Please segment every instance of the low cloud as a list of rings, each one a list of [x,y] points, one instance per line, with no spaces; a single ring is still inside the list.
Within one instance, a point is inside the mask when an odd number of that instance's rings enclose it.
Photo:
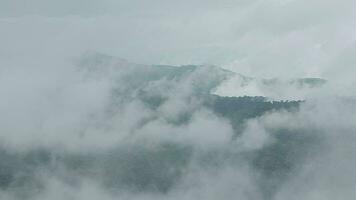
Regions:
[[[354,61],[353,54],[355,45],[354,14],[355,2],[347,0],[335,2],[296,0],[241,1],[205,2],[121,1],[86,2],[78,1],[48,2],[37,0],[33,2],[0,0],[3,4],[0,9],[0,119],[0,198],[8,200],[25,199],[136,199],[264,199],[268,200],[293,199],[353,199],[356,179],[352,170],[356,167],[355,155],[356,109],[354,94]],[[227,96],[260,95],[282,100],[307,99],[302,102],[279,102],[298,105],[292,109],[268,109],[260,113],[252,105],[249,117],[233,120],[216,112],[210,103],[215,98],[210,92]],[[319,90],[285,86],[288,81],[306,77],[324,77],[328,82]],[[210,64],[218,65],[260,80],[246,88],[235,86],[236,81],[227,78],[230,73]],[[189,66],[175,67],[143,65],[135,63],[176,64],[209,64],[205,66]],[[277,77],[283,80],[272,87],[261,86],[261,81]],[[240,113],[228,106],[226,111]],[[175,69],[173,76],[168,69]]]

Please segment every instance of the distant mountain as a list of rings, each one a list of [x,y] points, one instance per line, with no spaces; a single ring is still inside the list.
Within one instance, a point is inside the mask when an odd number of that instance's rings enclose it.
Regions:
[[[274,78],[270,79],[249,77],[236,73],[235,73],[219,85],[213,93],[220,96],[237,96],[262,96],[266,97],[270,100],[304,100],[309,95],[323,88],[323,86],[328,82],[324,79],[318,78],[298,78],[292,79]]]
[[[247,96],[263,96],[270,100],[304,100],[310,94],[322,88],[327,82],[325,79],[317,78],[298,78],[292,79],[274,78],[268,79],[264,78],[250,77],[221,68],[217,66],[207,65],[184,65],[180,66],[162,65],[151,65],[135,64],[123,59],[95,52],[87,52],[76,61],[78,68],[83,71],[90,77],[98,78],[102,77],[115,79],[126,80],[125,85],[131,86],[127,90],[134,91],[141,90],[156,81],[170,81],[181,82],[190,79],[192,87],[194,87],[194,91],[201,94],[212,94],[220,96],[228,96],[232,97]]]

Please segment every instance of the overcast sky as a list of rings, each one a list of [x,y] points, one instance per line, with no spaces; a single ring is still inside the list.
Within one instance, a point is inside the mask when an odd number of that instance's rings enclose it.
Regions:
[[[355,61],[356,24],[355,20],[356,2],[351,0],[326,1],[322,0],[203,0],[185,0],[177,1],[155,0],[61,0],[0,0],[0,57],[3,65],[28,65],[32,63],[44,62],[45,59],[56,57],[64,60],[70,57],[77,56],[88,50],[93,50],[127,59],[136,62],[150,64],[216,64],[251,76],[270,77],[321,77],[352,85]]]

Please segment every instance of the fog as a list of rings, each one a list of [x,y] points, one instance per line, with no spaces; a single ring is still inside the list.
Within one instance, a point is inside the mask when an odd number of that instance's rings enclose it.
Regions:
[[[261,200],[302,199],[311,200],[354,199],[356,182],[355,166],[356,137],[355,62],[353,56],[355,49],[355,15],[356,3],[352,1],[291,0],[187,1],[170,2],[161,0],[147,1],[110,0],[88,1],[0,0],[0,199],[8,200],[29,199],[108,199],[148,200],[153,199],[222,199]],[[271,109],[252,117],[248,113],[240,119],[229,118],[218,112],[210,104],[215,98],[214,94],[225,96],[265,96],[271,100],[299,104],[295,109]],[[327,82],[321,87],[287,85],[298,78],[319,78]],[[247,86],[236,76],[241,74],[257,81]],[[278,84],[264,85],[266,80],[274,80]]]

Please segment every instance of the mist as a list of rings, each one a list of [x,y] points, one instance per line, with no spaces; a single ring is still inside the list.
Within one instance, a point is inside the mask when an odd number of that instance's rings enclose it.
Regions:
[[[355,166],[356,134],[355,62],[353,55],[355,48],[355,2],[349,0],[331,1],[312,0],[190,1],[169,2],[160,0],[148,1],[107,0],[99,1],[0,0],[0,199],[9,200],[30,199],[108,199],[146,200],[155,199],[220,199],[263,200],[304,199],[309,200],[354,199],[356,182]]]

